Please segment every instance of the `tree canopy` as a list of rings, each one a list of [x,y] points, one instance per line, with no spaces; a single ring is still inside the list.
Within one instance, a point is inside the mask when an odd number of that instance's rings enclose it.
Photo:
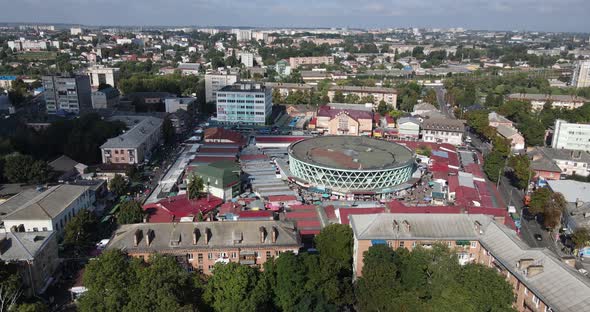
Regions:
[[[137,201],[131,200],[121,204],[119,210],[116,215],[118,225],[119,224],[126,224],[139,223],[143,221],[144,212],[140,204]]]

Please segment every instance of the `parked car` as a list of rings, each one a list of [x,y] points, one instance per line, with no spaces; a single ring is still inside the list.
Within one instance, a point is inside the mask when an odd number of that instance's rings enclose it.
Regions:
[[[542,235],[537,233],[538,234],[534,234],[534,238],[538,241],[542,241],[543,239]]]

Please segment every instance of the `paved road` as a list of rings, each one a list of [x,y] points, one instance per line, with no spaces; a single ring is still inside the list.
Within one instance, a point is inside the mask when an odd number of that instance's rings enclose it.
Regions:
[[[438,104],[442,114],[448,117],[449,118],[455,118],[453,114],[452,110],[447,107],[445,99],[445,94],[446,90],[444,88],[440,87],[435,87],[434,89],[436,93],[437,99]]]

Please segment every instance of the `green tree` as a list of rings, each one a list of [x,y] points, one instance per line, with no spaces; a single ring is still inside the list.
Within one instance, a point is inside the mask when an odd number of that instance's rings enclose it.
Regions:
[[[98,237],[98,223],[96,218],[93,213],[85,209],[78,212],[66,225],[64,229],[64,237],[63,242],[67,249],[71,250],[76,254],[82,254],[91,247],[93,246]]]
[[[269,287],[266,281],[258,270],[254,268],[236,263],[232,262],[226,264],[219,263],[214,266],[214,275],[208,281],[204,291],[204,300],[216,311],[230,312],[247,311],[263,311],[268,309],[270,297]]]
[[[3,167],[4,176],[9,182],[16,183],[34,183],[36,184],[45,182],[48,178],[48,174],[49,170],[46,164],[42,161],[35,161],[31,156],[14,153],[4,157],[4,169]]]
[[[358,306],[360,311],[388,311],[390,306],[394,303],[400,284],[398,278],[398,272],[395,260],[395,254],[393,250],[386,245],[374,245],[367,250],[363,255],[364,263],[362,271],[362,275],[357,281],[355,287],[355,292]]]
[[[37,303],[22,303],[16,306],[14,310],[14,312],[48,312],[49,310],[48,306],[40,302],[35,302]]]
[[[189,181],[187,189],[187,194],[189,199],[196,199],[200,197],[204,189],[204,183],[203,178],[195,174],[193,174],[189,179]]]
[[[342,92],[342,91],[337,90],[339,91],[335,91],[334,95],[332,99],[332,102],[337,103],[345,103],[345,98]]]
[[[378,113],[383,116],[384,115],[389,111],[389,108],[387,104],[384,100],[381,100],[378,105],[377,110]]]
[[[543,215],[544,226],[549,229],[554,229],[560,225],[562,215],[565,210],[567,203],[561,193],[553,192],[546,188],[537,189],[532,195],[529,207],[529,212],[533,214],[539,214]]]
[[[276,279],[274,287],[274,297],[276,305],[282,310],[286,312],[295,311],[295,307],[302,298],[304,298],[306,293],[305,290],[306,278],[305,269],[296,255],[291,252],[286,252],[281,254],[281,256],[275,260],[275,266],[274,271],[276,275]]]
[[[483,165],[484,172],[490,181],[497,182],[500,177],[504,171],[505,159],[502,154],[503,153],[493,150],[489,154],[485,156],[484,161],[484,167]]]
[[[90,262],[86,265],[83,277],[83,281],[85,286],[88,290],[80,299],[78,308],[83,312],[98,311],[106,312],[109,311],[122,311],[129,300],[129,286],[136,283],[137,279],[134,270],[131,270],[130,263],[125,255],[120,250],[109,250],[104,252],[95,260]]]
[[[124,195],[127,192],[128,182],[122,175],[116,174],[115,175],[109,182],[109,189],[118,196],[120,196]]]
[[[136,272],[136,282],[129,285],[129,300],[123,310],[124,312],[143,311],[155,311],[159,312],[178,311],[194,311],[194,305],[197,301],[194,296],[195,291],[193,281],[189,273],[179,265],[175,257],[168,255],[155,254],[150,257],[148,265],[135,265],[130,267]]]
[[[424,102],[429,103],[435,106],[436,107],[438,107],[438,103],[436,94],[435,90],[431,89],[427,89],[426,93],[423,98]]]
[[[461,268],[461,272],[459,276],[459,282],[462,287],[468,291],[470,305],[474,307],[474,311],[494,312],[497,311],[514,311],[512,307],[514,300],[514,294],[511,285],[506,282],[505,278],[493,269],[484,266],[480,264],[467,264]]]
[[[525,189],[529,180],[533,174],[530,168],[530,159],[525,155],[516,155],[508,158],[508,166],[512,167],[513,178],[514,182],[517,187],[521,189]]]
[[[274,105],[276,105],[280,104],[284,102],[284,100],[281,93],[279,89],[275,88],[272,93],[272,101]]]
[[[9,311],[16,307],[17,303],[23,292],[21,279],[18,273],[18,269],[15,264],[7,263],[0,261],[0,311]]]
[[[175,136],[175,129],[170,118],[166,117],[163,122],[162,127],[162,136],[164,140],[164,143],[168,145],[174,142]]]
[[[131,200],[121,204],[119,210],[116,215],[118,225],[119,224],[126,224],[139,223],[143,221],[144,212],[140,204],[136,201]]]
[[[571,238],[576,248],[582,248],[588,246],[588,245],[590,241],[590,232],[587,228],[581,227],[575,229],[571,236]]]

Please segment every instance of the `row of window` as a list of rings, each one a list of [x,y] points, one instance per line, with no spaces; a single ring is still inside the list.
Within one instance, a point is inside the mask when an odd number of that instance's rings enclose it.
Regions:
[[[234,259],[238,258],[238,251],[234,251],[230,253],[225,252],[213,253],[207,253],[207,259],[210,260],[218,259],[223,258],[221,259],[229,258]],[[204,253],[197,253],[197,262],[202,264],[204,257]],[[191,253],[187,253],[186,258],[190,261],[194,260],[194,255],[196,254]],[[273,251],[266,251],[265,255],[267,260],[273,256]],[[254,253],[254,257],[259,259],[261,257],[259,252],[255,251]],[[274,251],[274,256],[280,256],[281,251]]]
[[[407,242],[403,241],[398,241],[398,247],[403,248],[407,247],[406,246],[405,243]],[[476,241],[471,241],[470,244],[470,248],[477,248],[478,244],[477,246],[478,242]],[[395,248],[395,241],[388,241],[387,243],[388,247]],[[411,245],[413,248],[417,246],[418,243],[415,240]],[[433,244],[427,243],[422,244],[422,246],[424,246],[428,247],[432,245]],[[450,242],[447,242],[447,245],[450,249],[452,246],[452,242],[448,241]]]

